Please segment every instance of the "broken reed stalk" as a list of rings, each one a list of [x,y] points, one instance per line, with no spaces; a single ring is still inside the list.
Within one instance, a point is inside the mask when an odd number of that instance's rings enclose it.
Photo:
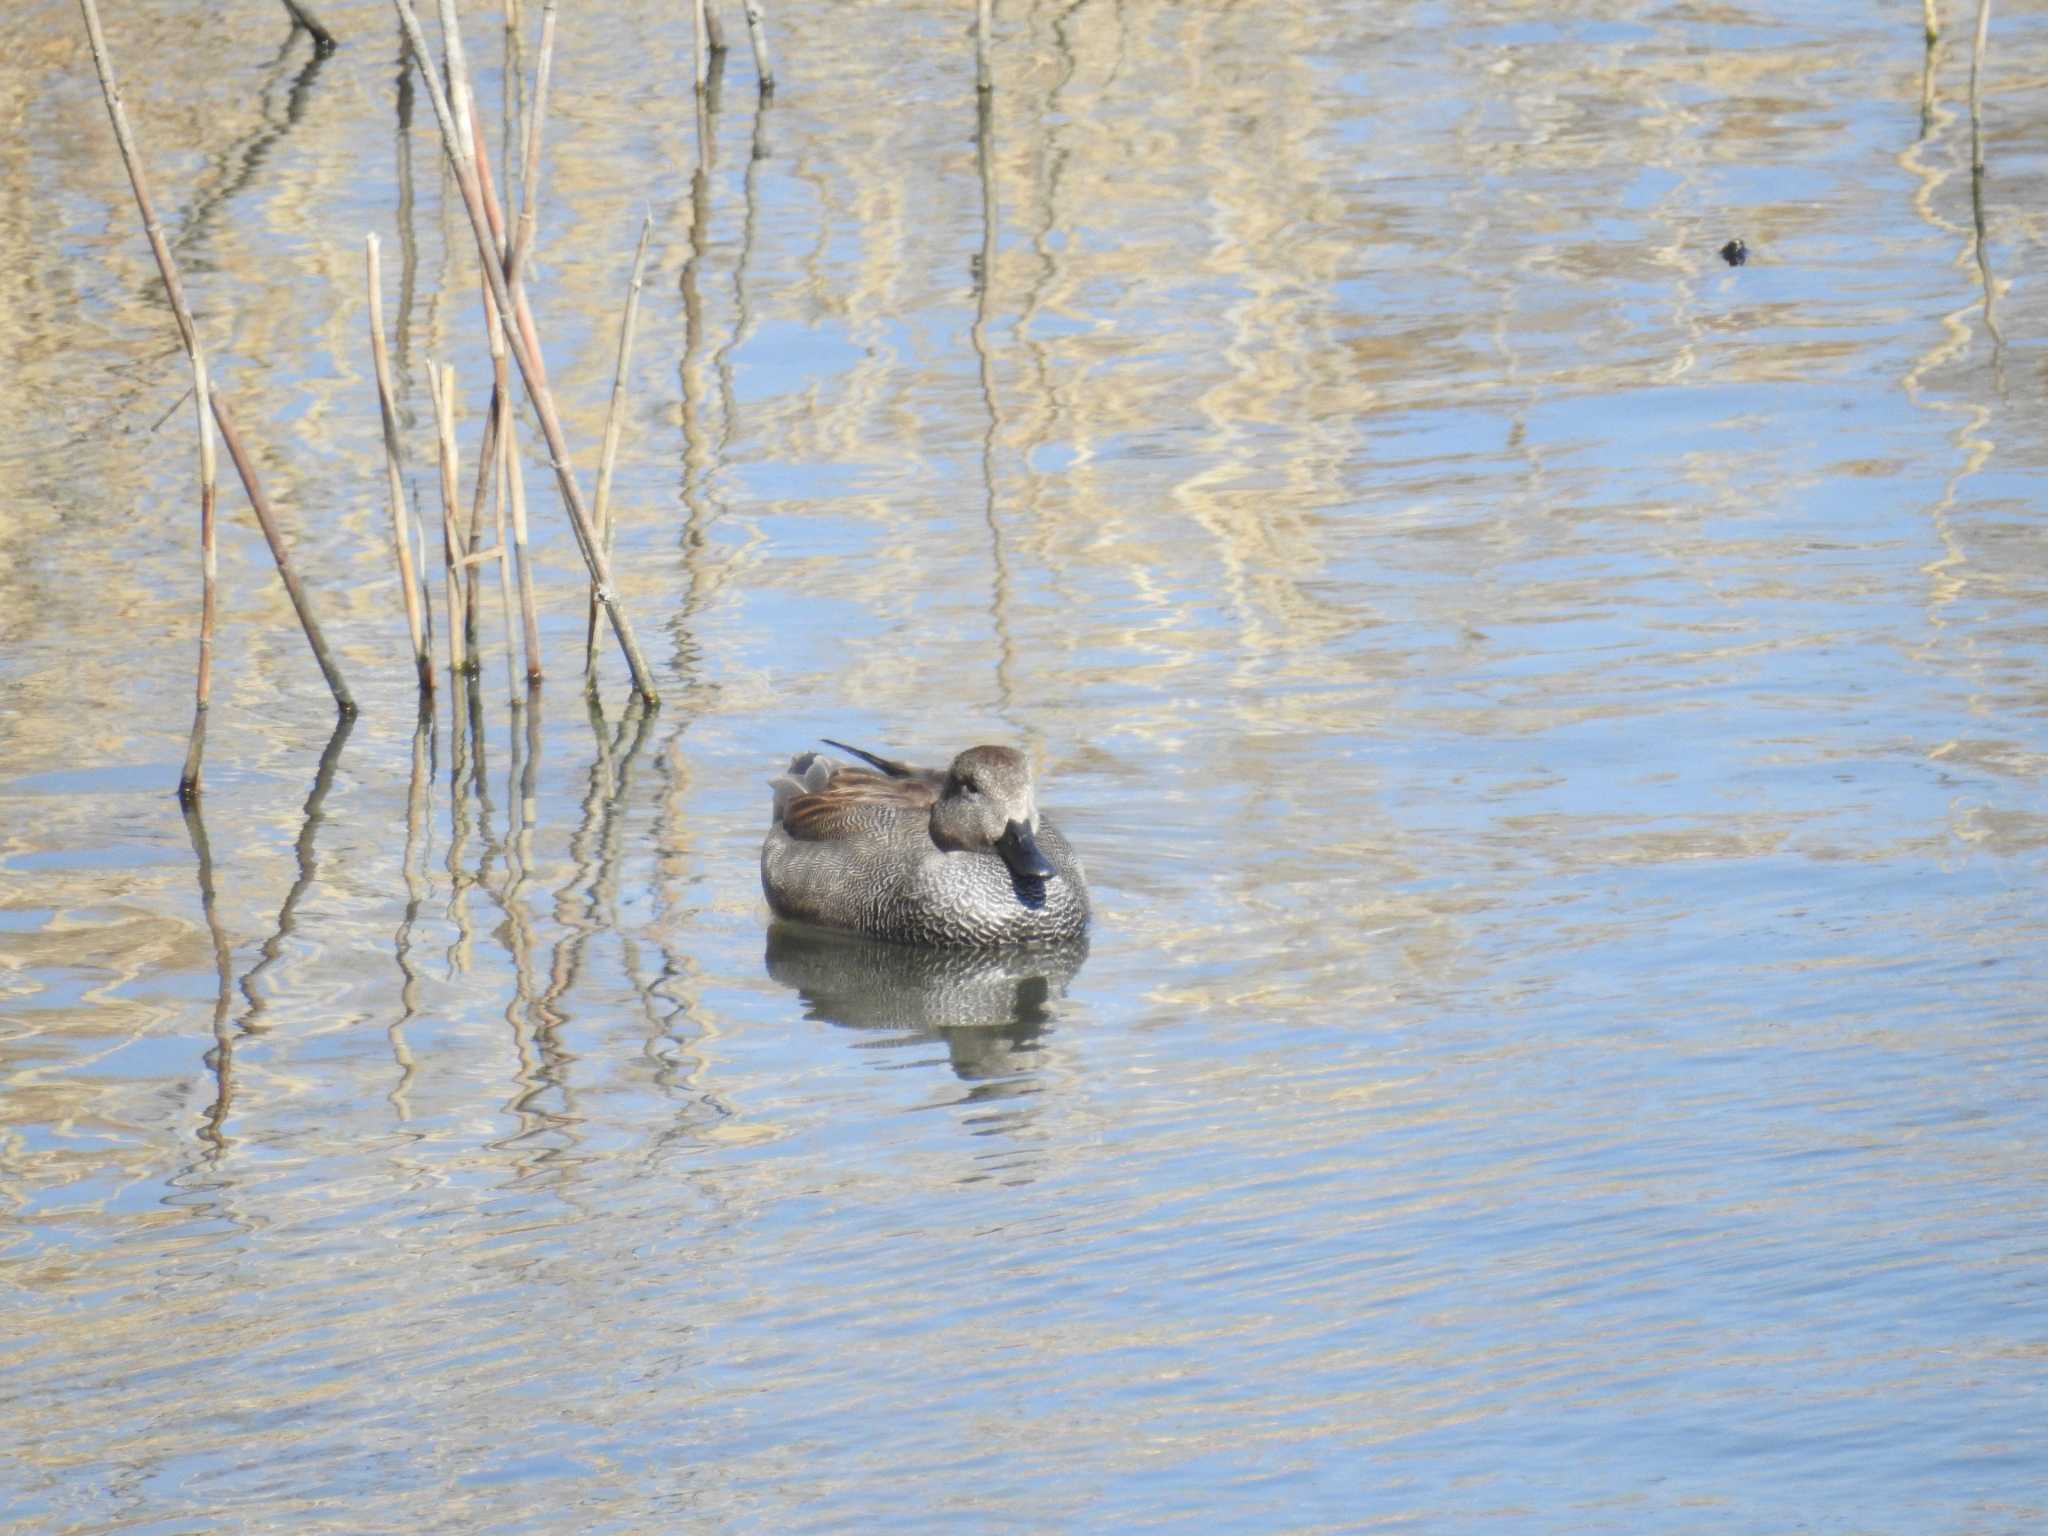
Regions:
[[[621,320],[614,378],[607,413],[593,503],[593,516],[607,561],[613,549],[613,520],[610,503],[610,491],[623,423],[625,391],[652,224],[651,212],[644,217]],[[595,646],[599,608],[593,590],[587,613],[585,674],[587,686],[594,687],[596,673]]]
[[[714,0],[706,0],[705,13],[706,38],[712,55],[722,55],[728,51],[722,19]]]
[[[409,637],[421,693],[432,694],[435,685],[432,661],[423,625],[421,592],[411,553],[412,539],[403,488],[401,446],[383,326],[378,238],[374,233],[366,235],[366,263],[372,355],[380,408],[395,561],[398,570]]]
[[[498,198],[486,156],[476,157],[478,181],[492,237],[516,293],[523,297],[521,240],[527,252],[531,250],[537,202],[540,125],[544,119],[555,32],[556,0],[548,0],[544,7],[534,89],[527,103],[526,138],[523,145],[521,218],[517,235],[508,234],[506,216]],[[482,450],[497,483],[499,542],[504,547],[503,498],[510,492],[506,477],[518,471],[510,415],[515,408],[506,358],[505,331],[487,274],[483,284],[483,306],[493,367],[493,398]],[[543,674],[533,579],[528,557],[527,526],[522,478],[513,506],[515,533],[514,551],[520,597],[526,673],[529,689],[538,685]],[[482,143],[482,124],[471,95],[472,141]],[[472,546],[476,543],[479,501],[472,509]],[[479,498],[485,464],[480,453]],[[527,322],[528,345],[533,345],[530,317]]]
[[[478,647],[477,625],[479,621],[478,580],[477,564],[483,551],[484,506],[498,490],[496,438],[502,395],[496,374],[503,365],[503,358],[493,357],[494,379],[491,396],[485,411],[483,434],[478,449],[477,469],[466,529],[462,542],[465,553],[465,607],[469,622],[467,639],[472,648]]]
[[[756,65],[759,95],[766,96],[772,94],[775,88],[775,77],[765,30],[765,12],[761,0],[742,0],[753,56]]]
[[[529,552],[527,512],[515,428],[514,404],[508,391],[503,403],[498,445],[503,460],[499,472],[512,513],[514,566],[518,586],[526,673],[529,688],[540,684],[543,674],[535,592]]]
[[[1923,21],[1926,42],[1931,45],[1937,41],[1939,30],[1938,14],[1936,7],[1936,0],[1923,0]]]
[[[537,687],[542,677],[532,574],[528,553],[528,521],[521,463],[517,442],[516,417],[510,410],[508,406],[498,445],[503,459],[500,472],[511,511],[515,558],[527,660],[527,680],[529,689]]]
[[[501,462],[502,450],[493,442],[490,447],[493,464],[491,500],[496,534],[496,548],[504,631],[505,660],[508,680],[508,696],[515,707],[521,700],[515,651],[512,579],[512,553],[508,543],[506,510],[507,488]],[[503,402],[504,395],[494,386],[494,406]],[[530,579],[526,590],[531,595]]]
[[[210,675],[216,611],[217,544],[215,519],[217,483],[217,459],[211,411],[210,386],[202,350],[195,346],[191,357],[199,448],[200,482],[200,536],[202,560],[202,608],[193,720],[179,786],[180,799],[189,804],[200,794],[205,728],[210,701]]]
[[[627,660],[635,688],[652,707],[659,697],[632,626],[612,585],[610,567],[596,538],[573,470],[565,437],[533,335],[531,316],[520,293],[517,301],[492,237],[473,160],[464,153],[463,142],[410,0],[394,0],[441,131],[444,151],[452,161],[485,273],[500,307],[500,321],[542,427],[559,490],[581,554],[598,584],[600,599]]]
[[[469,668],[465,650],[464,557],[455,517],[459,500],[457,449],[454,429],[453,366],[438,366],[429,360],[428,375],[437,432],[441,496],[449,662],[450,674],[461,674]]]
[[[694,89],[701,94],[707,89],[711,52],[708,35],[707,0],[692,0],[692,18]]]
[[[487,495],[501,493],[498,475],[501,460],[496,448],[500,421],[510,396],[508,368],[502,335],[488,283],[479,278],[487,343],[492,363],[492,391],[478,454],[476,483],[470,509],[466,551],[471,562],[466,571],[465,597],[469,619],[468,640],[473,649],[478,645],[478,574],[474,562],[481,548],[483,510]],[[495,198],[488,155],[479,155],[476,162],[487,208],[495,208]],[[470,106],[472,143],[484,143],[483,122],[472,95]],[[493,218],[493,232],[503,253],[505,239],[501,218]]]
[[[977,0],[977,8],[975,29],[976,81],[978,92],[990,92],[993,87],[992,65],[990,55],[990,38],[992,30],[993,0]]]
[[[188,357],[199,353],[196,326],[184,296],[180,274],[157,219],[140,155],[114,75],[95,0],[79,0],[106,105],[148,239],[164,282]],[[357,709],[293,567],[272,511],[224,397],[215,389],[211,394],[213,416],[257,518],[312,651],[341,713],[352,716]]]
[[[1973,172],[1981,176],[1985,164],[1983,154],[1981,76],[1987,45],[1992,0],[1979,0],[1972,54],[1970,81],[1970,113],[1972,128],[1972,154]]]
[[[474,165],[480,140],[472,132],[473,119],[469,75],[455,0],[438,0],[438,14],[442,30],[447,97],[458,135],[461,158]]]
[[[556,0],[546,0],[543,10],[541,36],[537,58],[535,84],[531,95],[526,140],[522,149],[521,197],[517,235],[507,259],[508,280],[522,289],[526,267],[531,254],[536,226],[540,147],[544,127],[550,82],[557,10]]]

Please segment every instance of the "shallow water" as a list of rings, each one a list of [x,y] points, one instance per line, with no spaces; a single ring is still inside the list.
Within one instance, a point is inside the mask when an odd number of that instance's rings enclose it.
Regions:
[[[374,230],[419,504],[434,507],[425,363],[458,366],[471,455],[488,375],[461,218],[379,4],[323,0],[344,49],[319,62],[260,6],[196,25],[178,4],[109,5],[107,26],[195,309],[364,713],[332,739],[332,708],[233,484],[223,490],[222,636],[200,814],[178,810],[198,590],[186,379],[70,6],[29,0],[0,59],[0,317],[11,403],[0,485],[0,1525],[56,1531],[1013,1528],[2026,1531],[2044,1519],[2048,657],[2040,95],[2048,15],[1997,12],[1974,190],[1963,13],[1929,57],[1916,11],[1635,7],[1000,4],[992,112],[977,121],[968,6],[778,4],[770,13],[781,89],[761,112],[741,28],[700,139],[681,7],[629,0],[564,13],[533,292],[587,489],[638,219],[655,221],[616,499],[620,579],[664,698],[642,712],[607,650],[596,717],[581,699],[582,571],[526,432],[548,684],[513,713],[491,604],[476,698],[418,728],[390,559],[360,253]],[[929,759],[980,739],[1022,743],[1094,880],[1099,919],[1086,957],[950,965],[769,931],[754,864],[773,770],[822,735]],[[469,41],[496,122],[504,38],[488,12]]]

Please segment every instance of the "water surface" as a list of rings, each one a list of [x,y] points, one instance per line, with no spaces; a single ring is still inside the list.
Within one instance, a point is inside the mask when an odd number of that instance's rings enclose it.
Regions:
[[[463,218],[380,5],[324,0],[344,48],[320,61],[273,16],[123,4],[106,21],[199,320],[364,712],[341,732],[236,489],[224,491],[222,643],[200,810],[178,809],[198,587],[185,374],[71,7],[28,0],[0,65],[0,330],[12,400],[0,487],[0,1522],[23,1531],[1016,1528],[2021,1532],[2048,1515],[2043,1286],[2048,687],[2038,95],[2048,19],[1998,11],[1973,184],[1965,15],[1928,51],[1918,12],[1693,6],[1001,4],[991,110],[977,113],[968,6],[794,3],[772,9],[780,88],[764,110],[742,42],[699,118],[682,9],[640,0],[564,9],[533,296],[587,488],[638,220],[655,219],[617,499],[620,578],[664,697],[641,711],[607,651],[595,712],[581,697],[582,571],[526,431],[548,682],[515,713],[489,607],[483,676],[418,724],[390,560],[360,252],[378,232],[413,485],[431,510],[429,360],[458,367],[472,456],[488,377]],[[1099,922],[1086,957],[948,965],[770,932],[754,866],[772,771],[823,735],[927,760],[982,739],[1023,744],[1095,883]],[[500,14],[477,12],[470,41],[494,124],[507,80]]]

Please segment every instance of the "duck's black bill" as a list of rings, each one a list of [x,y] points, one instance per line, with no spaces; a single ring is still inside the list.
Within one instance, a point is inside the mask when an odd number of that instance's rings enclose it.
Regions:
[[[1028,825],[1012,819],[993,847],[1016,877],[1044,880],[1052,877],[1056,872],[1039,847]]]

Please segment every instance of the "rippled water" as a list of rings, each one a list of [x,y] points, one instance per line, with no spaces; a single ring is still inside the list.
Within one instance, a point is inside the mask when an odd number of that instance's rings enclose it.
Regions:
[[[417,727],[389,557],[359,253],[377,231],[412,469],[429,508],[427,360],[457,364],[474,451],[486,374],[465,233],[379,4],[321,0],[345,47],[319,62],[264,8],[108,3],[108,28],[195,306],[364,713],[340,732],[235,488],[224,493],[222,646],[200,812],[178,810],[198,585],[185,376],[70,7],[28,0],[0,66],[0,324],[10,393],[0,501],[0,1525],[61,1531],[1030,1528],[2021,1532],[2048,1516],[2044,869],[2048,864],[2048,538],[2044,538],[2042,12],[1993,18],[1980,184],[1972,186],[1966,14],[1928,52],[1917,10],[1692,6],[998,4],[993,109],[977,120],[968,5],[775,5],[779,92],[759,111],[741,28],[699,136],[683,7],[641,0],[564,11],[534,297],[587,488],[638,219],[655,227],[617,496],[622,582],[665,698],[642,712],[609,653],[596,713],[580,697],[581,570],[527,436],[549,681],[531,710],[508,710],[494,627],[475,701]],[[1097,886],[1089,953],[971,965],[769,931],[753,862],[779,762],[825,734],[929,760],[980,739],[1023,743]],[[493,122],[505,80],[495,11],[471,35]]]

